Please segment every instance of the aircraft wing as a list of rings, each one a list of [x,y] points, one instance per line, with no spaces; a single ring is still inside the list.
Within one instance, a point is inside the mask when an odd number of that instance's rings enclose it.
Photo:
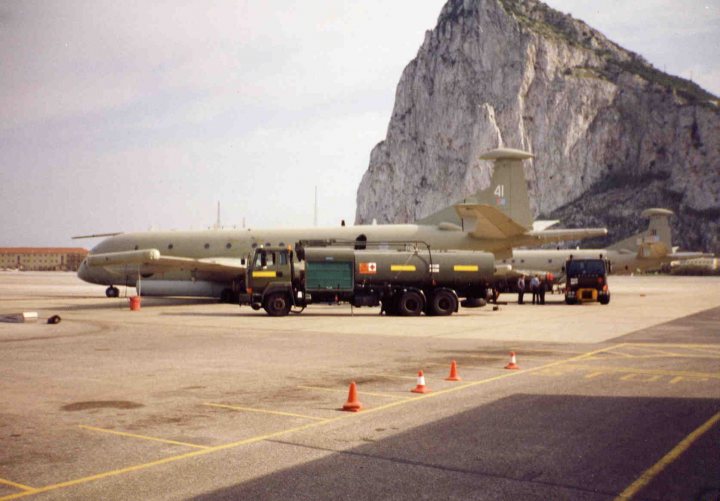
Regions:
[[[481,204],[459,204],[454,206],[459,217],[463,219],[475,219],[475,228],[469,232],[474,238],[493,239],[503,239],[524,234],[528,230],[516,222],[498,209],[489,205]]]
[[[229,273],[234,276],[243,272],[246,268],[244,260],[233,258],[205,258],[199,259],[171,256],[163,256],[158,249],[141,249],[141,250],[95,254],[88,255],[86,262],[89,267],[99,266],[104,267],[129,266],[128,265],[142,266],[144,272],[176,270],[201,271],[212,273]]]

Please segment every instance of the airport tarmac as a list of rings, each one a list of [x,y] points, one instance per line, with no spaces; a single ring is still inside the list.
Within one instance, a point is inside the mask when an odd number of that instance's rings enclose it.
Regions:
[[[566,306],[560,296],[548,296],[548,305],[516,305],[516,295],[500,296],[510,302],[498,308],[465,309],[446,319],[383,317],[374,309],[351,309],[347,306],[311,306],[301,314],[275,319],[249,309],[205,300],[174,298],[143,298],[141,310],[130,312],[127,298],[107,299],[103,288],[82,283],[73,274],[0,272],[0,316],[25,311],[39,312],[38,323],[0,323],[0,500],[19,499],[544,499],[719,499],[720,479],[720,277],[611,277],[612,303]],[[340,412],[351,381],[356,381],[363,410],[357,413]],[[410,393],[422,368],[430,394]],[[461,382],[446,381],[452,359],[457,361]],[[519,370],[506,370],[510,350],[516,352]],[[62,323],[48,326],[43,320],[57,313]]]

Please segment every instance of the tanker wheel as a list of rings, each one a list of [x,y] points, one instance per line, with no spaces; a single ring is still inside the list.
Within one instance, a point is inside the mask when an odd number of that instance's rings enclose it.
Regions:
[[[291,308],[291,305],[286,294],[280,292],[269,294],[269,296],[265,300],[263,306],[268,315],[273,316],[287,316]]]
[[[421,295],[414,291],[405,291],[400,297],[397,303],[397,311],[400,316],[416,316],[420,315],[424,307],[424,302]]]
[[[448,316],[457,310],[457,300],[453,294],[448,291],[442,290],[434,294],[431,299],[429,307],[429,314],[436,316]]]
[[[119,290],[118,288],[113,286],[109,286],[106,290],[106,296],[110,298],[115,298],[119,297]]]

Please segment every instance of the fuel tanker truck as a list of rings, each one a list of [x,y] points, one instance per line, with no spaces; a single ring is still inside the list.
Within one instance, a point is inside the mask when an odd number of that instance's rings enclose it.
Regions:
[[[356,307],[382,306],[381,312],[390,315],[415,316],[422,314],[439,316],[450,315],[458,310],[459,298],[485,298],[496,270],[493,253],[470,251],[434,251],[406,245],[401,248],[368,249],[364,243],[362,248],[323,246],[306,246],[299,242],[295,247],[258,247],[248,262],[246,273],[246,293],[240,294],[239,305],[248,305],[257,310],[262,307],[270,316],[285,316],[294,308],[301,310],[311,303],[349,303]]]

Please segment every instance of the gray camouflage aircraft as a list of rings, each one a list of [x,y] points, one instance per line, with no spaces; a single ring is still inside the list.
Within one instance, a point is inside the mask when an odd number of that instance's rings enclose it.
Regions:
[[[641,217],[649,219],[649,224],[646,230],[616,243],[605,249],[549,249],[513,250],[513,257],[497,260],[497,264],[508,264],[513,267],[509,277],[522,275],[533,275],[550,273],[559,277],[563,276],[565,261],[571,257],[579,259],[586,258],[603,258],[609,260],[612,274],[629,274],[640,271],[658,270],[674,261],[711,256],[700,252],[679,252],[672,245],[669,217],[675,214],[670,210],[659,208],[651,208],[642,212]]]
[[[118,285],[137,287],[142,295],[217,297],[227,301],[244,288],[244,275],[249,254],[258,246],[291,245],[301,240],[352,241],[360,248],[367,242],[409,241],[427,243],[432,249],[481,250],[495,253],[496,258],[511,255],[513,247],[529,247],[566,240],[575,240],[608,234],[606,228],[568,229],[546,229],[550,222],[533,226],[522,161],[534,157],[525,151],[501,148],[484,153],[480,158],[495,163],[490,187],[465,200],[428,217],[416,224],[385,224],[287,229],[218,229],[187,231],[157,231],[93,235],[78,238],[109,236],[92,249],[79,268],[78,275],[84,281],[107,286],[106,295],[113,298],[119,295]]]

